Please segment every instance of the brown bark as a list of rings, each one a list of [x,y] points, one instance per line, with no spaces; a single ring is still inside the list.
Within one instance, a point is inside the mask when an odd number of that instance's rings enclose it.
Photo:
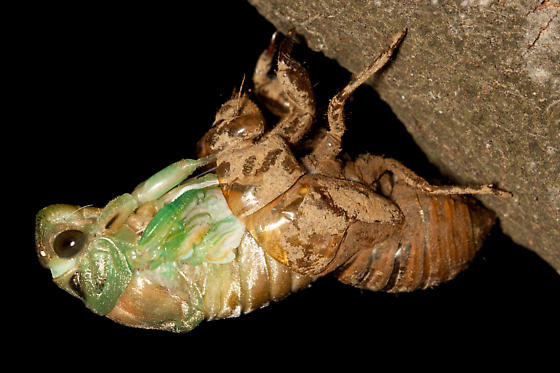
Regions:
[[[534,251],[560,272],[560,2],[547,0],[499,1],[486,0],[440,1],[350,1],[248,0],[252,5],[281,31],[286,32],[292,28],[304,37],[311,49],[320,51],[354,73],[359,72],[387,46],[392,36],[404,27],[409,29],[396,57],[383,73],[371,82],[383,100],[387,102],[428,157],[443,173],[452,177],[462,184],[496,183],[500,188],[514,192],[514,198],[481,197],[482,202],[498,214],[502,229],[516,242]]]

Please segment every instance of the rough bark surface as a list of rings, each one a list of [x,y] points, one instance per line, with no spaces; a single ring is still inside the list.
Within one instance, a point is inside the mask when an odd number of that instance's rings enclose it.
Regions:
[[[371,84],[388,104],[432,162],[443,172],[463,184],[493,183],[514,193],[514,198],[507,200],[490,197],[481,198],[484,204],[498,213],[503,231],[518,243],[534,251],[560,272],[560,1],[535,0],[392,1],[388,0],[352,1],[248,0],[258,11],[284,33],[293,28],[304,37],[311,49],[322,52],[353,73],[360,71],[387,46],[392,36],[405,26],[409,31],[395,59]]]

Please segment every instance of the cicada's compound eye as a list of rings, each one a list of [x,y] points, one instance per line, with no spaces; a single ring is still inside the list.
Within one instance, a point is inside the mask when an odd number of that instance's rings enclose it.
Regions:
[[[96,222],[101,210],[93,207],[87,207],[81,208],[77,206],[59,204],[49,206],[43,209],[37,214],[36,221],[36,229],[35,233],[37,252],[40,263],[45,267],[51,270],[53,279],[62,276],[63,274],[68,275],[74,270],[77,265],[77,260],[85,252],[93,234]]]
[[[255,139],[264,133],[264,118],[260,110],[245,94],[238,97],[236,95],[224,104],[217,113],[212,127],[201,139],[197,145],[197,153],[198,157],[204,157],[210,154],[216,153],[228,147],[234,146],[244,141]]]
[[[77,254],[83,249],[85,244],[86,238],[85,234],[80,230],[74,229],[70,229],[61,232],[56,236],[53,242],[53,248],[56,254],[61,258],[72,258]]]

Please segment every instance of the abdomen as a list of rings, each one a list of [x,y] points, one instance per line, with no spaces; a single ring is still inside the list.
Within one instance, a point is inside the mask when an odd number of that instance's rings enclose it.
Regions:
[[[278,262],[266,253],[255,241],[249,232],[246,232],[237,250],[234,261],[223,264],[210,264],[206,263],[198,266],[183,266],[182,271],[198,285],[202,295],[206,320],[210,320],[238,316],[242,313],[247,313],[259,308],[266,306],[269,302],[281,299],[293,292],[309,285],[312,279],[289,270],[288,267]]]
[[[429,196],[409,186],[396,183],[389,197],[398,205],[405,217],[401,230],[386,240],[356,254],[337,273],[339,281],[369,290],[393,292],[405,292],[431,287],[451,279],[467,266],[481,246],[484,238],[492,227],[495,217],[492,212],[477,205],[472,197],[454,196]]]

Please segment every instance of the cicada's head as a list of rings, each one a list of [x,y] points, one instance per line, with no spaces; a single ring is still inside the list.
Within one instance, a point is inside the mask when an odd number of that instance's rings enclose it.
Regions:
[[[98,219],[103,209],[88,207],[80,208],[72,205],[56,204],[44,208],[36,216],[36,246],[39,259],[42,265],[50,270],[54,281],[59,287],[76,297],[84,301],[87,307],[99,314],[107,314],[114,306],[131,279],[131,271],[124,257],[117,247],[100,233],[98,227]]]
[[[79,262],[95,234],[94,228],[101,209],[89,207],[81,208],[71,205],[55,204],[42,209],[36,216],[36,229],[35,234],[37,254],[41,265],[50,270],[55,283],[64,290],[77,297],[83,299],[85,295],[82,285],[81,287]]]
[[[35,235],[37,254],[42,265],[50,270],[54,281],[60,288],[82,300],[87,307],[96,313],[128,326],[150,329],[159,329],[181,332],[189,331],[204,319],[204,312],[198,283],[177,270],[177,263],[173,261],[163,262],[161,255],[156,258],[157,264],[147,262],[138,264],[136,254],[141,245],[142,229],[136,230],[143,215],[148,221],[153,217],[146,212],[149,206],[131,207],[131,194],[126,194],[112,200],[104,209],[57,204],[46,207],[37,214]]]

